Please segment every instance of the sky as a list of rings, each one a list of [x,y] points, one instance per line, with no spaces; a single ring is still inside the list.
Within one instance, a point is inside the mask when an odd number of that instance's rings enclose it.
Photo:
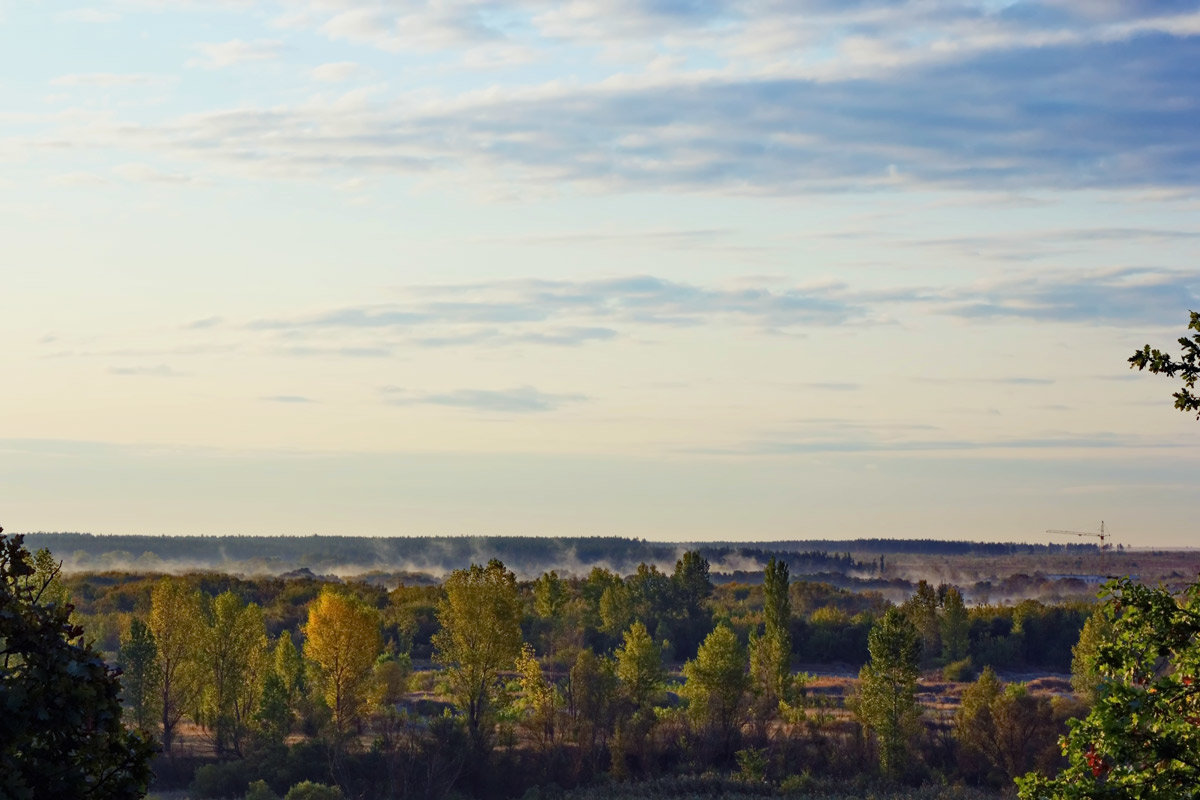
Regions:
[[[116,0],[104,3],[0,0],[0,523],[9,530],[163,534],[612,535],[676,541],[883,537],[1062,542],[1045,529],[1108,530],[1124,546],[1199,546],[1200,422],[1172,408],[1172,380],[1130,370],[1126,359],[1145,343],[1173,350],[1200,298],[1200,2],[1092,0]]]

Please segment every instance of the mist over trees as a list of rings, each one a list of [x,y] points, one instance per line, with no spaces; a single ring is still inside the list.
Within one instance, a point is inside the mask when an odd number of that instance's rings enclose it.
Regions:
[[[1098,669],[1097,648],[1082,631],[1096,615],[1094,602],[1025,599],[1015,603],[971,602],[957,585],[885,576],[921,564],[894,553],[884,562],[855,553],[769,555],[755,576],[719,576],[699,550],[684,550],[665,568],[643,562],[624,574],[598,565],[583,573],[549,570],[522,578],[499,559],[450,570],[440,583],[326,575],[300,569],[280,577],[201,572],[179,574],[77,573],[57,576],[56,592],[71,599],[93,642],[124,668],[124,724],[162,742],[159,780],[202,797],[283,795],[296,786],[339,786],[346,796],[441,798],[451,791],[488,800],[519,796],[534,786],[575,787],[606,778],[644,780],[663,775],[723,775],[765,786],[855,779],[896,786],[951,779],[986,789],[1001,788],[1031,768],[1051,775],[1065,763],[1053,743],[1086,705],[1052,698],[1071,689],[1064,675],[1074,668],[1080,686]],[[795,576],[795,564],[835,564],[873,576],[887,591]],[[939,710],[933,686],[953,687],[950,710]],[[1064,565],[1083,562],[1084,551],[1063,551]],[[1048,675],[1028,684],[999,675]],[[1011,561],[1050,566],[1045,555]]]

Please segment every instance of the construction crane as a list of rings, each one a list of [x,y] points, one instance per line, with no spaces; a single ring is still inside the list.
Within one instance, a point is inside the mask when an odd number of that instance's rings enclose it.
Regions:
[[[1111,545],[1105,543],[1106,539],[1108,538],[1109,534],[1105,532],[1105,523],[1101,520],[1099,532],[1085,532],[1066,530],[1050,529],[1046,530],[1046,534],[1072,535],[1080,537],[1089,537],[1098,538],[1100,542],[1100,549],[1103,551],[1111,548]]]

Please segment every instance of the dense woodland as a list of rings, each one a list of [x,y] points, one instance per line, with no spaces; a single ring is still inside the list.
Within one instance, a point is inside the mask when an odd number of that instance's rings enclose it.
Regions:
[[[669,571],[644,562],[626,574],[595,566],[584,576],[561,576],[554,569],[522,581],[498,559],[453,570],[440,581],[388,586],[375,575],[346,580],[301,569],[286,575],[249,577],[220,572],[183,573],[75,572],[58,575],[50,593],[74,606],[73,619],[122,672],[126,721],[159,741],[155,790],[189,787],[194,797],[282,796],[297,784],[338,786],[346,797],[513,797],[622,780],[736,781],[741,791],[845,789],[845,781],[914,786],[951,784],[995,792],[1032,768],[1053,772],[1063,761],[1056,740],[1087,705],[1061,676],[1080,669],[1079,644],[1095,605],[1089,600],[969,605],[956,585],[918,580],[898,603],[877,589],[854,591],[817,580],[793,579],[790,561],[772,556],[751,580],[717,582],[702,551],[684,551]],[[862,558],[804,550],[791,555],[797,563],[863,570]]]

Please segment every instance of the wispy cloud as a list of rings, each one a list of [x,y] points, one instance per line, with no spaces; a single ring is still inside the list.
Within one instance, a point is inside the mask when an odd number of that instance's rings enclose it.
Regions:
[[[109,374],[124,376],[165,377],[179,377],[185,374],[180,372],[165,364],[157,364],[159,365],[147,366],[109,367]]]
[[[502,390],[462,389],[437,393],[426,393],[412,392],[396,387],[385,387],[381,392],[386,402],[393,405],[434,405],[482,412],[506,414],[524,414],[550,412],[569,404],[584,402],[588,399],[585,395],[571,393],[563,394],[547,393],[530,386],[523,386]]]
[[[98,72],[94,73],[74,73],[62,75],[50,80],[50,85],[58,87],[112,88],[130,86],[153,86],[167,84],[175,81],[172,76],[144,73],[119,73]]]

